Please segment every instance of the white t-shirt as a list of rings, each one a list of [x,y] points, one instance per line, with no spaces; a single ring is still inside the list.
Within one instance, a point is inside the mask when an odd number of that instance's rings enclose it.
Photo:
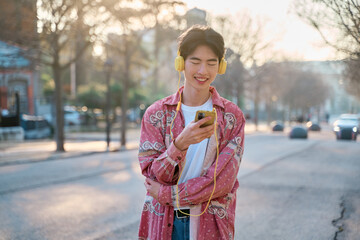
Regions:
[[[190,145],[187,151],[186,158],[186,163],[179,181],[179,184],[185,182],[190,179],[200,176],[202,166],[207,148],[208,143],[209,139],[207,138],[202,141],[202,142],[195,144]],[[212,111],[213,107],[211,96],[207,102],[200,106],[190,107],[192,106],[187,106],[182,103],[181,108],[185,121],[185,126],[195,119],[196,111],[201,110]]]

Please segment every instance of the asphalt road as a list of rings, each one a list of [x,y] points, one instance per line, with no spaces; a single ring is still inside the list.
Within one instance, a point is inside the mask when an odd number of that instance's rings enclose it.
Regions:
[[[246,135],[245,152],[239,175],[240,187],[237,194],[236,239],[254,240],[259,239],[346,239],[355,240],[360,239],[360,142],[336,141],[332,133],[326,132],[311,133],[308,140],[291,140],[284,134],[263,133]],[[137,160],[137,150],[121,152],[98,153],[79,157],[69,157],[62,159],[26,163],[22,162],[0,166],[0,240],[25,239],[29,240],[56,239],[136,239],[140,214],[145,193],[143,184],[144,178],[141,174]]]

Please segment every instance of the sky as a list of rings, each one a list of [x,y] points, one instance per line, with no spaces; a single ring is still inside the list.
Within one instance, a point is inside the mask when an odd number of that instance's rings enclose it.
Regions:
[[[215,15],[219,14],[224,15],[224,14],[235,15],[244,11],[245,10],[255,17],[259,17],[262,19],[266,19],[266,31],[265,33],[269,39],[275,39],[273,49],[280,53],[289,57],[293,60],[317,61],[332,60],[340,58],[333,49],[325,45],[318,32],[298,17],[290,10],[292,5],[292,0],[223,0],[219,1],[199,0],[182,0],[187,4],[188,8],[196,7],[207,11]]]

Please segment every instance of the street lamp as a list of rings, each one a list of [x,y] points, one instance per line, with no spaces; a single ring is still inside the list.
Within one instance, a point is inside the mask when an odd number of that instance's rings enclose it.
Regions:
[[[104,65],[104,69],[106,74],[106,84],[107,88],[106,101],[106,136],[107,148],[107,152],[109,151],[110,141],[110,119],[109,117],[111,101],[110,86],[110,80],[113,63],[111,59],[109,58],[105,61]]]

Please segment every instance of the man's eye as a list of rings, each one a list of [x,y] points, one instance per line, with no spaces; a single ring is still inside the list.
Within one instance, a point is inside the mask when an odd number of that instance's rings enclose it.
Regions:
[[[191,63],[196,65],[200,63],[198,62],[191,62]]]
[[[216,66],[216,64],[207,64],[210,66]]]

